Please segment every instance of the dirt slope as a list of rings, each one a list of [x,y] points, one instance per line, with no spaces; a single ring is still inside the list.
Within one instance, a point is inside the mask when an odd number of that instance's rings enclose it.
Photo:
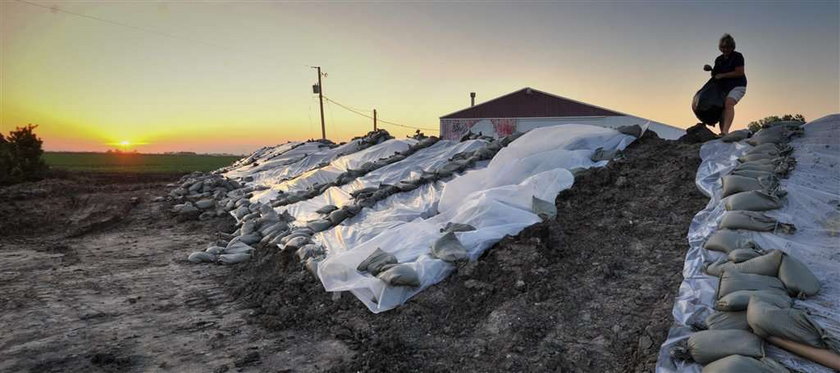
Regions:
[[[250,321],[290,336],[276,342],[279,348],[302,351],[326,349],[325,355],[335,358],[315,368],[336,371],[394,371],[411,370],[434,371],[651,371],[671,320],[672,300],[677,291],[685,251],[687,228],[692,217],[708,200],[696,190],[693,180],[699,162],[699,145],[665,141],[650,133],[627,149],[627,159],[615,161],[603,169],[589,170],[577,176],[575,186],[557,197],[558,219],[528,228],[517,237],[504,239],[477,262],[466,265],[442,283],[423,292],[403,307],[378,315],[371,314],[350,293],[337,297],[324,292],[319,282],[301,268],[296,259],[274,249],[262,250],[252,262],[234,269],[226,284],[233,295],[255,309]],[[283,361],[293,363],[293,355]]]

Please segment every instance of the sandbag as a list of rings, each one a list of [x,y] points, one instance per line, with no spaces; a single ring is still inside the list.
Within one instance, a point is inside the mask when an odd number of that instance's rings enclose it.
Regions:
[[[328,214],[338,209],[338,207],[334,205],[327,205],[323,207],[317,210],[316,209],[316,213],[323,214]]]
[[[241,263],[246,261],[250,259],[252,255],[245,253],[236,253],[232,254],[223,254],[219,256],[218,261],[223,264],[227,264],[228,265]]]
[[[554,219],[557,214],[557,210],[555,204],[538,198],[532,195],[532,211],[542,219],[545,220]]]
[[[250,245],[258,243],[261,239],[262,238],[258,232],[253,232],[249,234],[245,234],[238,237],[240,242]]]
[[[456,232],[460,232],[473,231],[477,229],[471,225],[467,224],[448,222],[444,227],[440,229],[440,233]]]
[[[719,311],[733,312],[746,310],[749,304],[751,297],[757,297],[775,306],[782,308],[790,308],[793,303],[793,299],[788,296],[784,291],[763,291],[742,290],[732,292],[722,297],[715,302],[715,309]]]
[[[205,248],[205,252],[209,253],[213,255],[218,255],[224,252],[225,248],[226,247],[218,246],[211,246],[206,249]]]
[[[309,238],[310,236],[311,235],[302,232],[298,232],[294,231],[286,235],[279,240],[279,243],[284,245],[290,241],[291,240],[298,237],[305,237]]]
[[[405,286],[416,287],[420,286],[420,281],[417,273],[411,266],[404,264],[397,264],[395,265],[388,265],[385,270],[377,275],[378,278],[384,281],[389,285],[394,286]]]
[[[397,258],[393,255],[384,251],[378,248],[356,267],[359,272],[368,272],[375,276],[381,272],[385,266],[396,264],[398,263]]]
[[[714,78],[708,80],[702,88],[695,93],[692,102],[692,109],[697,118],[703,123],[707,125],[713,125],[719,122],[722,116],[727,92],[722,89]]]
[[[747,155],[754,154],[769,154],[779,156],[784,156],[788,155],[793,152],[793,148],[787,144],[780,144],[766,143],[750,148],[743,154]]]
[[[610,150],[606,150],[602,147],[595,149],[595,150],[590,158],[593,162],[604,161],[604,160],[609,161],[618,158],[623,158],[623,151],[616,149]]]
[[[729,211],[735,210],[762,211],[777,209],[782,207],[782,203],[780,198],[774,194],[763,191],[755,190],[737,193],[736,193],[724,199],[724,208]]]
[[[767,153],[753,153],[749,154],[745,154],[739,157],[738,156],[738,161],[742,163],[759,161],[763,161],[772,160],[778,158],[778,155]]]
[[[747,211],[727,211],[723,216],[718,226],[721,229],[740,229],[765,232],[774,232],[792,234],[796,232],[796,227],[792,224],[779,222],[775,219],[763,214],[759,212]]]
[[[785,254],[782,259],[778,274],[778,277],[792,295],[801,298],[816,295],[820,289],[820,284],[819,280],[810,270],[806,265],[792,256]]]
[[[759,190],[772,192],[777,190],[779,186],[778,180],[775,176],[758,178],[754,178],[738,175],[734,175],[730,174],[722,177],[722,196],[727,197],[737,193],[749,191]]]
[[[466,259],[468,256],[468,252],[464,246],[462,245],[453,232],[448,232],[432,244],[431,249],[431,255],[442,260],[450,262]]]
[[[721,274],[717,292],[715,299],[720,299],[725,296],[736,291],[743,290],[752,290],[756,291],[765,290],[786,293],[786,289],[779,279],[775,277],[752,274],[747,274],[732,270],[725,271]]]
[[[300,261],[304,261],[310,258],[314,258],[323,256],[324,252],[323,248],[319,245],[315,244],[307,244],[302,247],[296,251],[296,255],[297,255]]]
[[[350,212],[346,209],[341,209],[333,211],[329,215],[328,220],[334,225],[338,225],[350,216]]]
[[[237,241],[227,246],[223,251],[224,254],[228,254],[245,253],[251,254],[255,249],[252,247],[240,241]]]
[[[310,238],[307,236],[297,236],[287,241],[283,249],[284,250],[296,250],[302,247],[311,242]]]
[[[642,130],[641,126],[637,125],[632,125],[622,126],[616,129],[619,133],[620,133],[638,138],[641,137],[643,131]]]
[[[212,262],[216,262],[216,255],[206,252],[192,252],[188,257],[188,261],[195,263]]]
[[[751,138],[746,141],[749,144],[755,146],[767,143],[776,143],[776,144],[789,142],[791,137],[794,136],[803,134],[803,130],[798,127],[793,128],[784,126],[776,126],[774,127],[764,128],[755,133]]]
[[[255,221],[247,221],[242,225],[241,229],[241,233],[242,235],[246,235],[254,232],[255,231],[257,226]]]
[[[737,231],[731,230],[719,230],[710,235],[704,245],[704,249],[726,253],[736,250],[743,249],[747,249],[760,250],[761,248],[754,242]]]
[[[319,219],[317,220],[311,221],[307,223],[307,227],[311,229],[312,229],[313,232],[320,232],[328,229],[332,227],[333,223],[329,220],[325,219]]]
[[[715,312],[709,315],[704,321],[705,327],[709,330],[743,330],[750,331],[747,321],[745,311],[738,311],[736,312]]]
[[[737,249],[729,252],[727,257],[728,261],[735,263],[739,263],[756,258],[764,254],[764,250],[748,249]]]
[[[730,355],[736,354],[740,355],[759,358],[765,356],[763,340],[756,335],[744,330],[707,330],[694,333],[687,340],[684,347],[678,347],[673,353],[675,357],[686,360],[690,359],[700,364],[707,364]]]
[[[711,264],[706,267],[706,272],[711,275],[716,276],[720,276],[724,270],[735,270],[743,273],[756,274],[768,276],[777,276],[779,272],[779,268],[782,261],[783,253],[778,250],[772,250],[766,254],[744,261],[736,263],[725,260],[719,261]]]
[[[752,134],[751,130],[746,129],[741,130],[733,131],[725,135],[720,138],[721,141],[726,143],[737,142],[749,138]]]
[[[751,297],[747,310],[747,322],[756,335],[766,338],[773,336],[801,343],[812,347],[840,352],[840,341],[826,333],[826,331],[809,317],[806,312],[795,308],[785,308],[777,307],[758,297]]]
[[[789,373],[790,371],[783,365],[768,357],[757,359],[750,357],[738,355],[731,355],[715,361],[704,366],[702,373]]]
[[[730,172],[729,176],[730,175],[734,175],[752,178],[756,178],[777,177],[777,176],[773,170],[767,171],[763,170],[741,169],[735,169]]]

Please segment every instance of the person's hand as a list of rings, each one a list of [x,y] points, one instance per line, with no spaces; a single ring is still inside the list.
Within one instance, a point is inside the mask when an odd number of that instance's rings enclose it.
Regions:
[[[713,77],[717,80],[721,80],[720,79],[724,78],[724,74],[717,74]]]
[[[703,70],[706,71],[711,71],[714,69],[709,65],[707,64],[703,66]]]

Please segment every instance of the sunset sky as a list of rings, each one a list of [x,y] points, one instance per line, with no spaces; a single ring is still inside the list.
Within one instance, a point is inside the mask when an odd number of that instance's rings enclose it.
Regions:
[[[700,68],[718,55],[717,40],[724,31],[732,34],[745,57],[749,91],[737,109],[734,129],[771,114],[802,113],[810,120],[840,110],[840,1],[802,3],[748,2],[733,4],[722,2],[536,2],[385,3],[365,2],[160,2],[30,1],[41,6],[4,0],[0,5],[0,132],[29,123],[37,123],[48,150],[106,150],[126,140],[142,152],[184,151],[244,153],[266,145],[321,136],[317,97],[311,91],[317,75],[310,65],[323,66],[325,96],[366,112],[376,107],[382,119],[417,127],[437,129],[439,117],[469,105],[469,91],[476,91],[478,103],[527,86],[683,128],[697,123],[688,103],[709,75]],[[325,102],[327,137],[341,142],[371,129],[372,121]],[[414,130],[382,125],[397,137]]]

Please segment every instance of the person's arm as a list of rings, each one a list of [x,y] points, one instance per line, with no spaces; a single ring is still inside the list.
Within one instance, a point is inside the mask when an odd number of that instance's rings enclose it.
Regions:
[[[745,76],[744,70],[744,66],[738,66],[740,67],[736,67],[734,71],[726,73],[721,73],[714,75],[715,79],[732,78],[738,77]]]

